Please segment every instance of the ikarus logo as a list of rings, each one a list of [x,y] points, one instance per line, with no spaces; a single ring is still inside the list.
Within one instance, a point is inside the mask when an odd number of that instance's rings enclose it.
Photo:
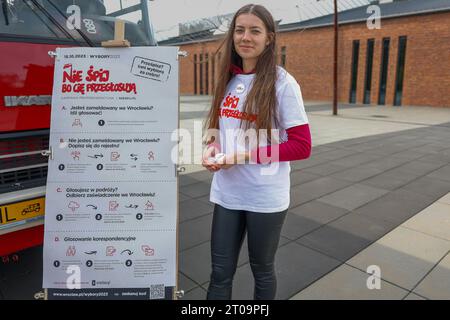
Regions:
[[[51,95],[31,95],[27,96],[23,95],[24,96],[4,96],[4,101],[5,107],[29,106],[37,106],[50,105],[51,103]]]

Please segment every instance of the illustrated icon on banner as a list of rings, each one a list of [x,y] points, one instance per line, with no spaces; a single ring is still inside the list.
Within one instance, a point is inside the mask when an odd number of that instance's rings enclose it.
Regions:
[[[72,150],[71,155],[74,160],[80,160],[80,153],[81,155],[80,151],[73,151]]]
[[[111,152],[111,161],[118,161],[118,160],[120,156],[121,155],[117,152]]]
[[[145,205],[145,210],[154,210],[154,206],[152,202],[148,201],[147,202]]]
[[[116,201],[110,201],[109,204],[109,211],[117,211],[118,206],[119,208],[119,203]]]
[[[80,207],[80,206],[77,202],[73,201],[70,201],[68,205],[68,209],[69,208],[73,211],[71,212],[76,212],[74,211]]]
[[[106,256],[114,256],[114,254],[116,251],[115,247],[111,246],[108,246],[106,249]]]
[[[154,253],[154,249],[147,245],[142,245],[141,248],[145,255],[146,256],[154,256],[155,252]]]
[[[122,251],[121,254],[121,255],[125,253],[129,255],[132,255],[133,253],[130,249],[126,249]]]
[[[103,154],[96,154],[92,156],[90,155],[87,157],[96,159],[99,158],[103,158]]]
[[[76,254],[76,250],[75,246],[69,246],[66,252],[66,256],[75,256]]]
[[[80,119],[74,119],[74,122],[72,123],[72,127],[82,127],[82,124]]]

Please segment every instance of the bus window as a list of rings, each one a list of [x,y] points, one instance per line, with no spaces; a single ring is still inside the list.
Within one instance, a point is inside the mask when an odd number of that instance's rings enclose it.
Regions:
[[[53,14],[63,16],[65,20],[70,14],[66,13],[69,6],[74,5],[78,6],[80,10],[81,16],[79,20],[80,24],[80,28],[76,34],[70,32],[76,39],[82,41],[88,38],[90,42],[97,46],[103,41],[112,40],[114,37],[114,23],[117,18],[121,19],[125,21],[125,38],[134,46],[148,46],[151,42],[145,31],[142,21],[142,11],[140,5],[136,5],[136,1],[124,0],[120,2],[115,0],[46,0],[53,8]],[[128,4],[134,4],[127,7],[122,7]]]
[[[53,24],[48,17],[39,10],[32,1],[26,0],[0,0],[1,4],[0,17],[0,36],[11,36],[34,37],[46,38],[67,39],[67,37],[62,30]]]
[[[9,36],[22,38],[24,40],[38,38],[44,39],[48,38],[70,40],[83,45],[100,46],[102,41],[114,39],[114,24],[116,19],[121,19],[125,21],[125,38],[130,41],[132,46],[147,46],[155,43],[153,34],[149,35],[151,27],[144,25],[144,21],[149,24],[149,19],[142,19],[142,2],[135,0],[124,0],[120,1],[114,0],[0,0],[1,5],[0,14],[0,37]],[[69,7],[75,5],[79,7],[79,16]],[[67,21],[77,22],[74,29]]]

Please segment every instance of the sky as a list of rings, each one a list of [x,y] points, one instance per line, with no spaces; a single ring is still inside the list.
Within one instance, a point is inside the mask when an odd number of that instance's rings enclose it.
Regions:
[[[150,3],[150,13],[156,30],[160,30],[163,28],[169,28],[175,25],[179,22],[192,20],[235,12],[244,5],[250,3],[256,3],[264,5],[275,15],[274,9],[286,18],[292,19],[292,13],[296,14],[295,4],[300,1],[290,0],[266,1],[232,0],[155,0]]]
[[[306,18],[331,13],[333,9],[333,0],[265,0],[261,1],[243,0],[154,0],[149,3],[150,14],[156,36],[158,40],[172,36],[178,35],[178,23],[225,14],[234,13],[242,6],[251,3],[264,5],[273,15],[276,20],[282,19],[281,23],[297,22]],[[339,10],[346,9],[356,6],[367,4],[370,0],[339,0],[338,3]]]

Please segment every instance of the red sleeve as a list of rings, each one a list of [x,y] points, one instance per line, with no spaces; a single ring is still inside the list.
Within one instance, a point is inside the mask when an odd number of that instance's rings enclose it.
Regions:
[[[287,129],[286,132],[288,137],[287,141],[280,144],[257,148],[251,151],[251,160],[260,164],[266,164],[271,162],[292,161],[306,159],[310,157],[311,153],[311,136],[309,126],[308,124],[304,124]],[[276,155],[278,152],[278,158]]]

